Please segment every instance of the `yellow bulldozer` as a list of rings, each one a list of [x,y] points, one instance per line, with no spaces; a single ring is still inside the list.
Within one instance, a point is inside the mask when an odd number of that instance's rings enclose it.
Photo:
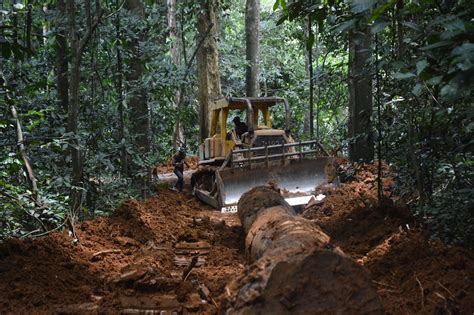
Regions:
[[[230,97],[216,100],[209,109],[211,114],[210,135],[199,148],[200,165],[199,170],[192,174],[191,181],[192,190],[197,198],[210,205],[225,212],[233,212],[237,210],[236,204],[243,193],[256,186],[267,185],[272,185],[279,188],[281,193],[290,204],[294,206],[306,204],[313,195],[315,188],[321,184],[333,181],[335,175],[334,158],[330,157],[321,145],[315,140],[300,142],[293,141],[290,132],[290,111],[287,99],[277,97],[239,98]],[[228,117],[234,112],[240,116],[245,116],[248,131],[239,136],[235,129],[228,126]],[[281,104],[284,106],[284,128],[273,128],[272,123],[272,109]]]

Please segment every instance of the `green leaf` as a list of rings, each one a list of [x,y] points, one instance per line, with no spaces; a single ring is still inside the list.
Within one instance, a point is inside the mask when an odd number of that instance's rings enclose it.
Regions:
[[[352,0],[350,5],[352,13],[353,12],[358,13],[366,11],[370,9],[375,5],[376,1],[374,0]]]
[[[420,48],[420,50],[425,51],[434,49],[447,46],[452,44],[454,42],[450,41],[440,41]]]
[[[346,21],[339,24],[333,29],[335,33],[342,33],[354,28],[355,26],[356,21],[355,19],[351,19],[351,20]]]
[[[378,33],[385,29],[385,28],[391,24],[390,22],[383,22],[379,23],[375,23],[371,28],[371,32],[374,34]]]
[[[423,29],[415,23],[411,22],[403,21],[402,24],[403,25],[417,32],[421,32]]]
[[[273,11],[277,10],[279,8],[280,4],[280,0],[276,0],[273,6]]]
[[[419,61],[416,63],[417,73],[418,76],[424,71],[429,64],[426,59]]]
[[[415,77],[416,77],[416,75],[412,73],[408,72],[406,73],[402,73],[398,72],[393,75],[393,77],[396,79],[401,80],[410,78]]]
[[[421,83],[417,83],[412,90],[412,93],[417,96],[421,95],[421,93],[423,89],[423,85]]]
[[[436,76],[426,81],[427,84],[434,85],[438,85],[442,80],[443,76]]]
[[[394,7],[397,1],[398,0],[391,0],[386,3],[381,5],[374,9],[374,10],[371,16],[370,17],[369,21],[372,22],[376,20],[382,15],[383,15],[388,11]]]
[[[451,65],[457,65],[457,67],[463,71],[467,71],[474,67],[474,44],[472,43],[464,43],[464,44],[460,46],[455,48],[451,53],[451,56],[454,57],[451,61]]]

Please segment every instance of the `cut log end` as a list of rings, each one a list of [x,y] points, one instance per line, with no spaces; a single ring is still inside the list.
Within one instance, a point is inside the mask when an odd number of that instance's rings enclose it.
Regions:
[[[284,211],[289,214],[295,215],[293,208],[284,200],[278,191],[268,186],[257,186],[242,195],[238,203],[238,214],[245,232],[247,233],[257,216],[259,212],[265,209],[277,206],[281,206]]]

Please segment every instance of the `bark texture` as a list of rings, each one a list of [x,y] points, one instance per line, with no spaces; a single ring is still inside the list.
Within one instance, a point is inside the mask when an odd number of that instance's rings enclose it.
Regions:
[[[230,297],[225,307],[227,314],[383,314],[382,305],[367,272],[339,249],[331,245],[329,237],[320,228],[310,221],[295,215],[294,211],[278,193],[269,187],[256,187],[243,195],[238,204],[239,216],[246,235],[245,242],[246,251],[252,263],[246,273],[229,284]]]
[[[128,156],[125,145],[123,145],[125,142],[125,114],[123,98],[123,68],[122,53],[120,45],[116,45],[116,61],[117,65],[115,77],[116,91],[118,96],[117,100],[118,118],[118,123],[119,127],[118,134],[118,142],[121,146],[120,153],[121,151],[121,170],[124,175],[128,175]],[[116,14],[115,21],[115,27],[117,40],[120,41],[122,40],[121,24],[120,14]],[[120,10],[121,0],[116,0],[116,10]]]
[[[260,24],[260,0],[247,0],[246,3],[245,25],[246,47],[246,95],[249,97],[255,97],[259,96],[259,83],[258,79],[259,75],[259,46]]]
[[[181,51],[183,46],[181,34],[181,29],[177,27],[176,0],[167,0],[168,13],[167,11],[168,26],[172,43],[170,48],[172,62],[175,66],[177,70],[181,65]],[[173,135],[173,145],[175,149],[179,146],[184,144],[184,132],[180,117],[180,113],[182,101],[181,99],[183,96],[180,88],[177,88],[175,93],[174,102],[178,115],[177,117]]]
[[[349,156],[352,161],[361,161],[368,162],[374,159],[374,147],[372,133],[371,115],[372,113],[372,78],[370,69],[371,47],[371,36],[370,29],[366,24],[352,32],[349,37],[349,125],[349,136],[352,140],[349,145]]]
[[[56,4],[59,17],[57,20],[56,47],[56,64],[57,82],[57,86],[59,102],[63,110],[67,113],[68,109],[68,92],[69,88],[68,67],[68,53],[66,35],[66,27],[64,22],[64,18],[66,15],[66,8],[64,0],[58,0]]]
[[[217,15],[216,17],[217,4],[217,0],[208,0],[201,3],[202,9],[198,16],[197,26],[199,37],[202,42],[197,53],[198,81],[198,99],[200,107],[199,117],[200,133],[201,141],[209,136],[209,105],[221,96],[221,87],[219,69],[219,59],[217,45]]]
[[[75,0],[67,0],[66,7],[68,17],[71,58],[70,89],[69,93],[67,131],[71,134],[71,139],[69,143],[69,150],[71,155],[72,173],[70,200],[70,216],[72,226],[79,213],[84,199],[83,180],[83,166],[81,148],[78,132],[80,112],[79,96],[80,68],[82,61],[84,51],[94,31],[99,24],[102,13],[99,0],[96,0],[96,9],[94,21],[87,25],[85,33],[79,38],[77,33],[76,16],[76,4]],[[87,20],[91,19],[91,0],[85,0]]]
[[[142,36],[138,23],[126,26],[134,29],[137,36],[128,42],[128,47],[131,53],[131,57],[129,61],[129,68],[126,77],[128,84],[128,101],[130,113],[131,129],[131,133],[134,139],[135,144],[141,153],[145,153],[149,152],[150,146],[150,116],[145,89],[142,85],[140,81],[145,69],[142,60],[142,54],[140,50],[139,43]],[[143,3],[139,0],[126,0],[124,6],[131,16],[136,20],[141,20],[145,18],[145,13]]]

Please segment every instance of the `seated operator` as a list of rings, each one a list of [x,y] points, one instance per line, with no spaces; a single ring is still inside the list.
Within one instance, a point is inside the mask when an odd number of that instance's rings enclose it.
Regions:
[[[233,120],[235,126],[234,128],[236,133],[241,139],[242,135],[248,131],[248,127],[246,124],[246,123],[240,121],[240,117],[239,116],[235,116]]]

